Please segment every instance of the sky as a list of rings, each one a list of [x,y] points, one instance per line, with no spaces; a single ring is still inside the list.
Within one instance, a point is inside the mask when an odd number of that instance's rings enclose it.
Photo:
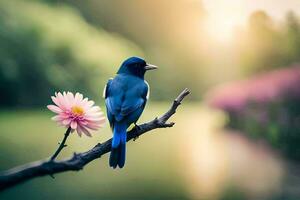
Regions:
[[[300,16],[300,0],[202,0],[204,7],[208,14],[207,27],[209,33],[214,36],[221,41],[225,41],[230,38],[235,27],[245,25],[250,14],[257,10],[264,10],[273,18],[277,20],[282,20],[288,11],[292,10]]]

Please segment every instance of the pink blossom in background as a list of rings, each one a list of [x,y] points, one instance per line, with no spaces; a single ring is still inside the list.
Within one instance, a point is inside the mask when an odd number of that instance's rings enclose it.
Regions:
[[[251,79],[240,81],[235,82],[224,85],[215,89],[207,95],[207,100],[209,104],[213,107],[228,111],[241,111],[249,102],[262,103],[267,103],[288,98],[294,98],[300,97],[300,65],[296,65],[292,67],[276,70],[271,72],[259,75]]]
[[[55,121],[60,125],[64,126],[68,128],[71,127],[72,131],[76,130],[76,131],[80,137],[83,133],[86,135],[91,137],[90,130],[97,130],[103,126],[105,122],[105,118],[99,106],[94,106],[94,101],[88,100],[88,98],[83,98],[83,95],[79,93],[74,94],[70,92],[65,92],[61,93],[59,92],[54,94],[56,95],[51,97],[55,105],[48,105],[47,108],[58,115],[51,118]]]

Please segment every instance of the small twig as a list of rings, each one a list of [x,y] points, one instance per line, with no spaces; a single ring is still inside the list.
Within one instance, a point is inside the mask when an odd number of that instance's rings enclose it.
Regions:
[[[105,142],[97,145],[91,149],[85,152],[81,153],[76,153],[70,158],[63,160],[59,161],[51,160],[42,160],[26,164],[26,165],[16,167],[0,173],[0,191],[31,179],[37,177],[48,175],[52,175],[63,172],[70,171],[78,171],[82,169],[86,165],[92,161],[111,151],[111,143],[112,139],[110,139]],[[167,123],[167,120],[175,113],[177,108],[181,103],[184,98],[190,93],[188,89],[184,89],[181,93],[174,101],[170,109],[164,114],[160,117],[156,118],[150,122],[139,125],[138,124],[139,128],[134,128],[127,132],[127,141],[129,141],[140,136],[145,133],[158,128],[163,128],[172,127],[175,123]]]
[[[55,160],[55,159],[64,147],[68,146],[66,145],[65,144],[65,143],[67,139],[70,134],[71,130],[71,127],[69,127],[66,132],[65,131],[64,137],[58,148],[55,153],[54,153],[50,159],[51,161]]]

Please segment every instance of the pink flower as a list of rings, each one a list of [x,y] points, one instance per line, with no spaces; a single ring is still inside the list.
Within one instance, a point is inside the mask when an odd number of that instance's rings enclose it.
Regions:
[[[257,76],[253,78],[245,80],[226,84],[217,88],[213,90],[207,95],[206,99],[209,104],[213,107],[221,109],[230,112],[236,112],[243,111],[246,106],[250,103],[264,104],[280,100],[295,98],[300,99],[300,91],[299,87],[300,83],[300,65],[296,65],[288,68],[279,69],[263,74]]]
[[[97,130],[103,126],[105,121],[105,117],[103,115],[99,106],[94,106],[94,101],[88,100],[88,98],[83,98],[83,95],[79,93],[74,94],[70,92],[65,92],[61,93],[59,92],[51,97],[55,105],[48,105],[47,108],[53,112],[58,114],[51,119],[55,121],[60,125],[64,126],[68,128],[71,127],[72,131],[76,130],[79,136],[81,136],[83,132],[86,135],[91,137],[90,130]]]

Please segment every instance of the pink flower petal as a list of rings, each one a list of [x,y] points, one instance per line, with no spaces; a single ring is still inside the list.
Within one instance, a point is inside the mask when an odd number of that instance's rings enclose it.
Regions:
[[[75,99],[75,103],[77,103],[79,100],[79,93],[76,93],[74,99]]]
[[[98,112],[92,113],[93,112],[90,112],[86,113],[85,117],[89,118],[98,117],[102,117],[103,115],[103,113],[102,112]]]
[[[66,119],[61,122],[66,126],[68,125],[69,126],[71,122],[71,119]]]
[[[85,105],[86,110],[87,109],[90,109],[94,104],[96,102],[92,101],[88,101]]]
[[[88,108],[88,112],[96,112],[101,111],[100,107],[96,106],[91,107],[89,110]]]
[[[88,137],[92,137],[92,136],[88,130],[86,128],[82,127],[81,127],[84,134],[88,136]]]
[[[69,104],[72,104],[73,106],[74,102],[74,96],[71,92],[67,92],[67,96]]]
[[[92,121],[98,121],[106,118],[102,117],[104,116],[91,117],[93,116],[89,116],[85,117],[85,120]]]
[[[72,129],[76,129],[77,127],[77,122],[76,121],[72,121],[70,126],[71,126]]]
[[[53,117],[52,116],[51,120],[58,121],[62,120],[61,119],[59,115],[57,115]]]
[[[87,108],[88,98],[84,98],[80,103],[81,106],[86,110],[88,107]]]
[[[97,130],[101,127],[99,125],[95,124],[88,124],[84,127],[86,127],[93,130]]]
[[[77,104],[82,101],[83,97],[83,95],[79,93],[76,93],[75,96],[75,104]]]
[[[62,112],[62,111],[58,106],[52,105],[48,105],[47,108],[53,112],[55,113],[59,113],[58,114]]]
[[[63,92],[63,94],[65,105],[67,108],[71,108],[72,106],[72,101],[73,100],[69,99],[69,97],[66,92]]]
[[[80,126],[78,125],[76,130],[79,137],[83,136],[82,135],[82,130]]]
[[[61,109],[65,110],[67,107],[66,108],[66,103],[62,94],[59,92],[57,95],[57,99],[60,105]]]
[[[51,97],[52,101],[59,107],[60,107],[60,104],[57,98],[58,97],[52,96]]]
[[[88,123],[93,123],[100,124],[104,124],[106,119],[103,117],[104,118],[93,119],[95,120],[90,120],[86,119]]]

